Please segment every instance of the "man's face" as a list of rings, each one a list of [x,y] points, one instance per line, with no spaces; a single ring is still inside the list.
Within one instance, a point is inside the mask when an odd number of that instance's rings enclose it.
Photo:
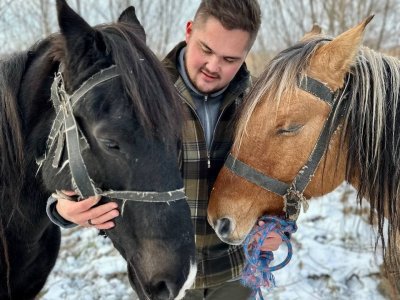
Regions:
[[[226,30],[219,21],[213,17],[209,17],[206,21],[196,25],[192,22],[187,22],[186,33],[186,40],[187,46],[185,56],[185,66],[190,79],[193,84],[200,92],[208,94],[219,90],[227,86],[234,77],[244,61],[247,55],[249,46],[250,34],[246,31],[237,29],[233,30]]]

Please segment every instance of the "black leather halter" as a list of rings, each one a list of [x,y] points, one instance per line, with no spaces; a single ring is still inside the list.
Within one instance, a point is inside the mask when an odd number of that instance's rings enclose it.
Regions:
[[[298,84],[299,88],[307,92],[328,103],[331,108],[331,110],[317,141],[305,165],[303,166],[290,184],[275,179],[264,174],[236,158],[230,152],[224,165],[235,174],[255,184],[284,198],[284,210],[286,219],[297,220],[300,212],[301,204],[303,204],[303,209],[306,211],[308,207],[307,199],[303,195],[304,191],[314,175],[320,161],[327,149],[333,132],[335,131],[339,124],[342,116],[346,108],[344,104],[345,101],[341,101],[344,96],[344,90],[335,92],[331,91],[326,85],[310,77],[306,77]]]
[[[143,191],[102,191],[96,187],[88,173],[81,153],[83,149],[89,147],[88,142],[79,127],[75,119],[74,112],[74,108],[77,102],[89,91],[98,85],[114,78],[121,76],[114,65],[95,74],[85,82],[70,96],[65,90],[61,71],[58,72],[51,87],[51,98],[56,112],[56,116],[54,121],[46,144],[47,148],[46,153],[39,163],[39,169],[44,160],[49,159],[49,155],[54,151],[52,166],[59,169],[64,147],[66,143],[68,155],[68,161],[63,162],[62,168],[69,163],[74,189],[78,192],[81,199],[95,195],[99,195],[124,200],[124,205],[127,200],[131,201],[150,202],[165,202],[186,199],[183,187],[179,189],[165,192]]]

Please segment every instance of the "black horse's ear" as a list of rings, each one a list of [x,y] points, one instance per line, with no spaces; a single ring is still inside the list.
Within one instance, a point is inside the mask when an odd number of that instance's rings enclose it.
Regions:
[[[94,35],[94,31],[91,26],[70,7],[65,0],[57,0],[56,2],[58,18],[59,27],[61,32],[67,39],[76,40],[77,37],[81,37],[87,35]]]
[[[69,6],[65,0],[57,0],[56,3],[57,7],[58,21],[61,32],[65,38],[66,42],[67,49],[71,52],[71,55],[77,55],[81,54],[81,51],[87,51],[91,49],[104,53],[106,50],[106,46],[103,39],[101,34],[95,30],[80,16]]]
[[[145,42],[146,42],[146,34],[144,29],[137,17],[136,14],[135,8],[132,6],[130,6],[122,12],[118,20],[118,22],[123,22],[132,25],[138,29],[137,34],[138,32],[139,37]]]

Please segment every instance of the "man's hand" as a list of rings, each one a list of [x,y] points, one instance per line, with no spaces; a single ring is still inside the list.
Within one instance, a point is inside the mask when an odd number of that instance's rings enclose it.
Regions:
[[[65,219],[76,224],[86,227],[92,226],[98,229],[109,229],[115,226],[115,223],[111,220],[119,215],[118,206],[116,202],[110,202],[94,207],[100,200],[101,196],[93,196],[77,202],[69,200],[63,198],[59,198],[56,205],[57,212]],[[68,196],[74,196],[77,194],[72,191],[61,191]]]
[[[281,236],[277,233],[273,231],[268,234],[261,247],[261,251],[275,251],[279,248],[283,241],[282,240]],[[261,232],[258,232],[254,237],[253,242],[257,242],[261,235]],[[264,225],[266,223],[263,221],[259,221],[258,224],[260,226]]]

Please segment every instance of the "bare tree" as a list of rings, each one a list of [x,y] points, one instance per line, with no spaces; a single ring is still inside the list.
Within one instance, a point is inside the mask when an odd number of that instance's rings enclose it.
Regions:
[[[381,0],[381,1],[369,0],[260,0],[263,16],[262,26],[254,47],[255,56],[260,58],[256,63],[255,73],[259,73],[266,63],[260,63],[266,61],[277,52],[294,44],[303,36],[305,32],[309,31],[314,23],[319,24],[328,35],[335,36],[355,25],[363,19],[372,14],[376,15],[373,22],[369,25],[365,35],[364,44],[379,51],[386,51],[400,45],[400,0]]]
[[[253,58],[258,57],[255,65],[263,67],[273,54],[293,44],[300,39],[305,32],[311,29],[313,23],[317,23],[330,35],[334,36],[346,30],[368,15],[375,14],[374,20],[368,27],[365,39],[367,45],[381,51],[394,48],[400,44],[400,0],[267,0],[259,0],[263,15],[263,23],[255,45],[253,49]],[[130,5],[134,5],[139,19],[146,30],[148,44],[159,57],[163,57],[176,43],[184,38],[185,22],[193,17],[200,0],[68,0],[69,4],[92,25],[116,20],[122,11]],[[58,30],[56,21],[55,0],[0,0],[0,41],[2,46],[0,52],[9,52],[25,48],[32,44],[38,39]]]

